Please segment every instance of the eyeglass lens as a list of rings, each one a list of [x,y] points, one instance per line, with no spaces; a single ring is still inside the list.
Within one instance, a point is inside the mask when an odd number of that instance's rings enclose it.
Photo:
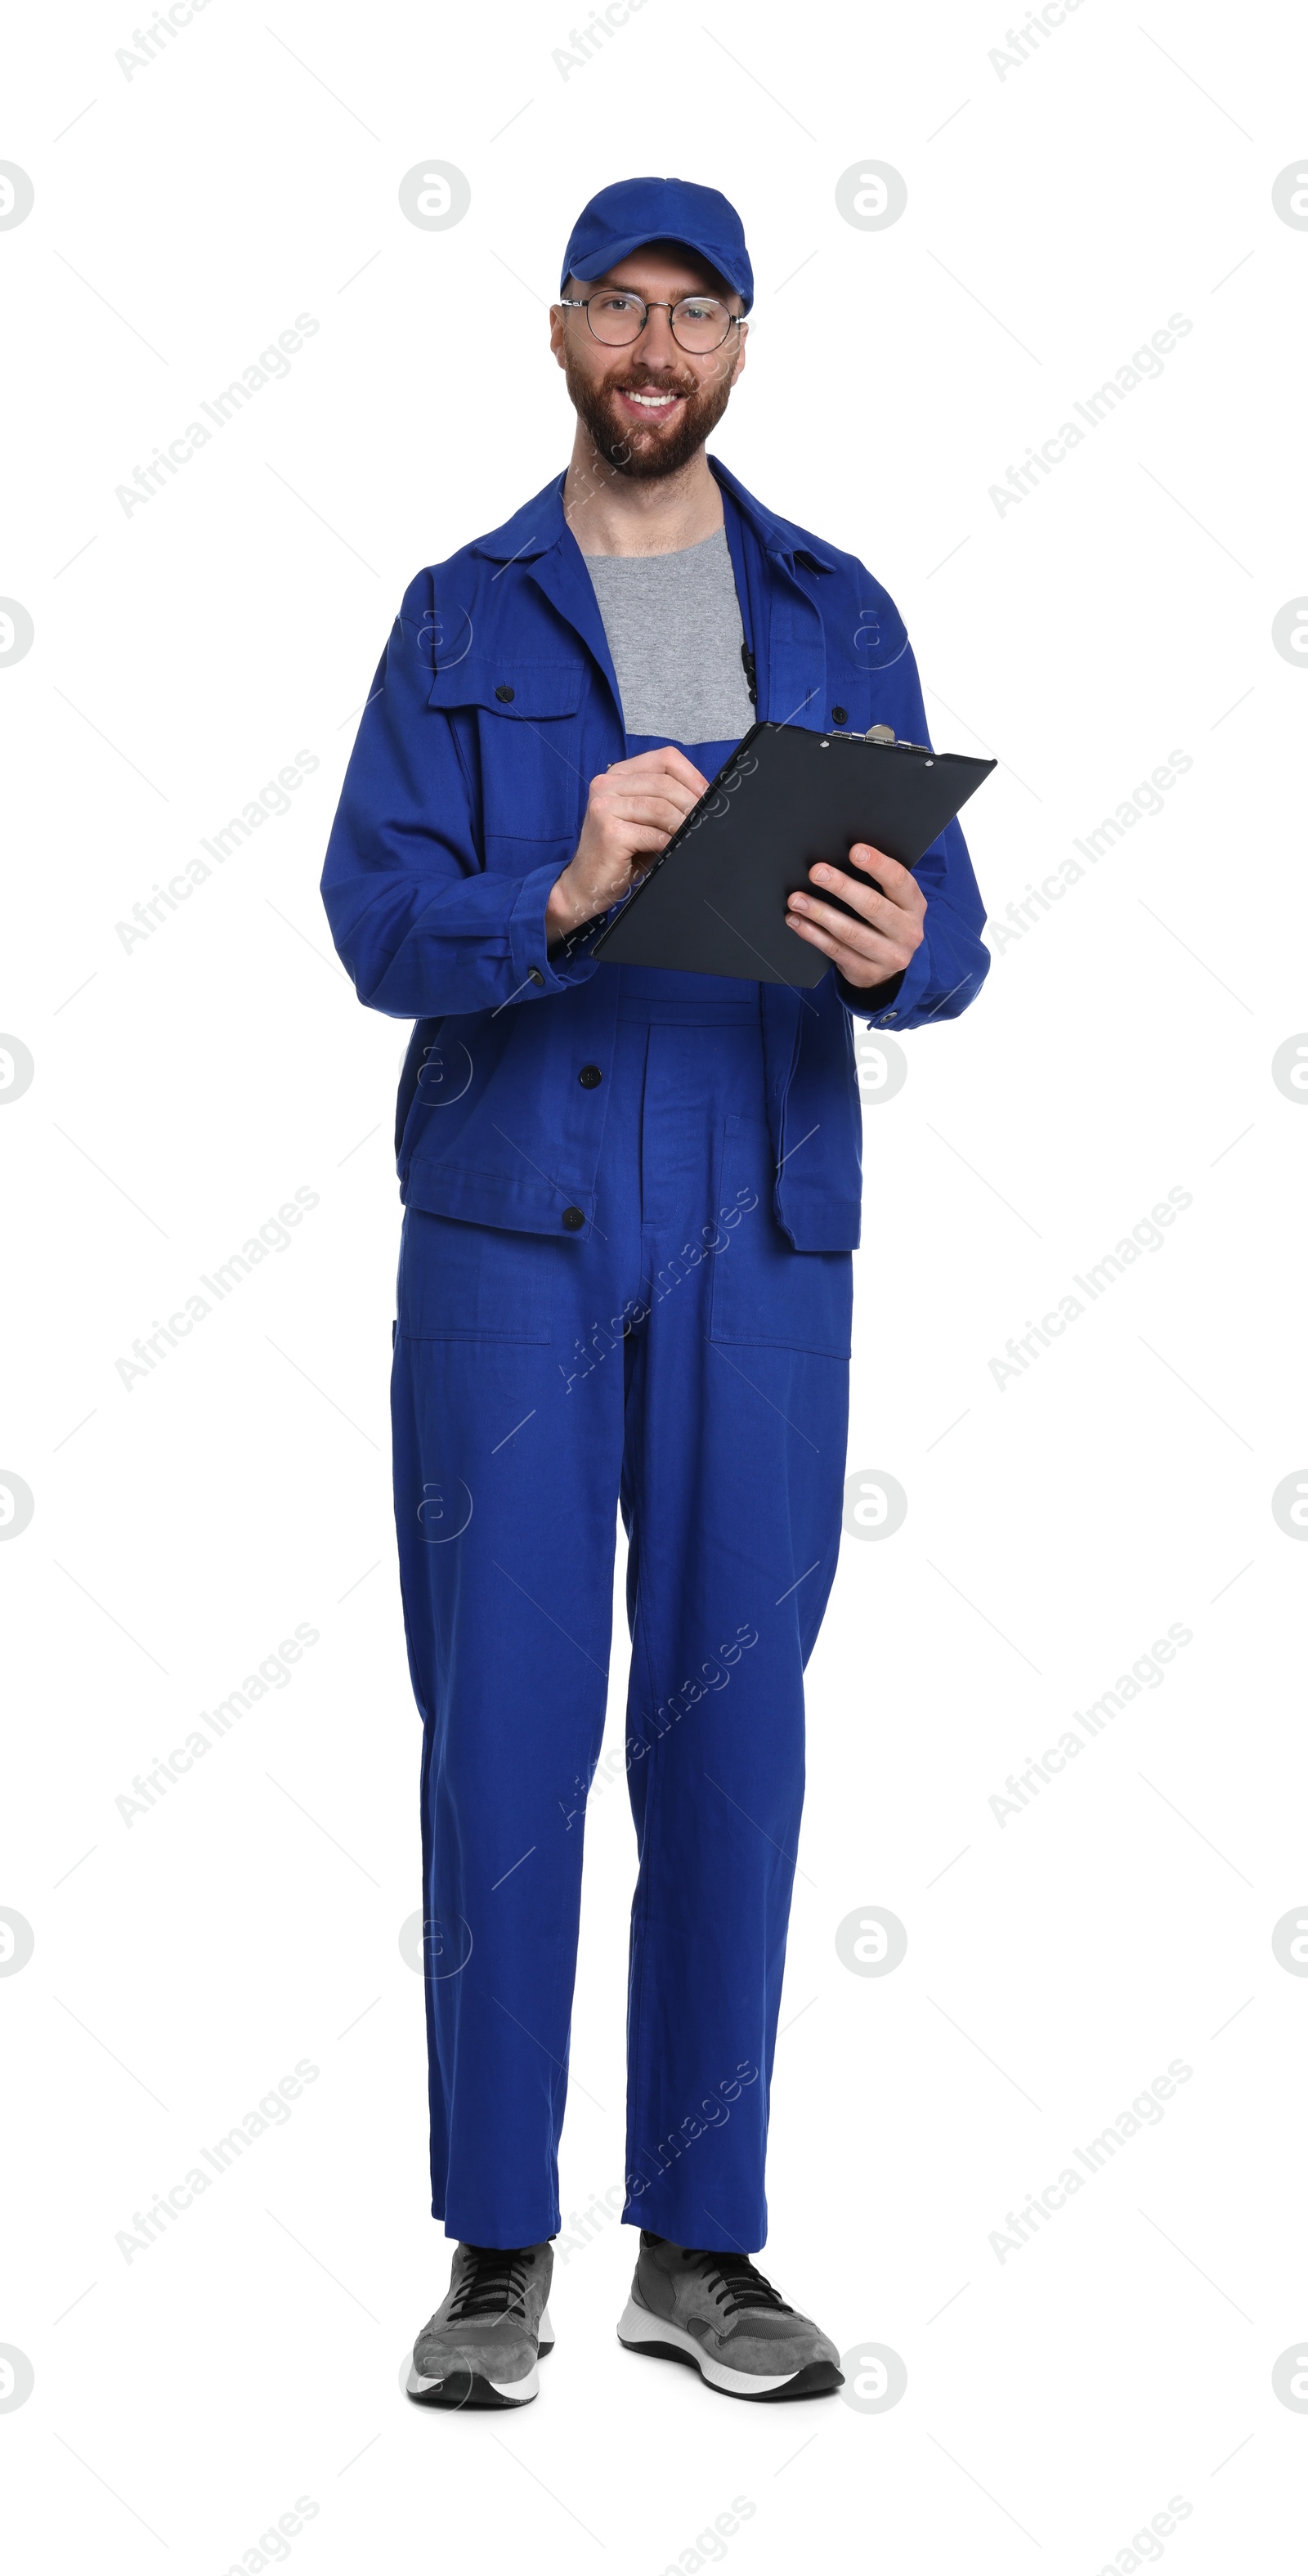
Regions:
[[[733,318],[721,302],[712,297],[686,297],[674,306],[669,317],[672,336],[687,352],[704,354],[719,346],[727,336]],[[587,308],[589,326],[595,337],[608,346],[621,346],[637,340],[644,328],[649,314],[641,298],[615,290],[590,297]]]

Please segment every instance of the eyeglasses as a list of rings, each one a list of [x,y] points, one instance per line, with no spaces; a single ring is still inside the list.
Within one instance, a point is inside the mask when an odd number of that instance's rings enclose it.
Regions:
[[[724,344],[733,326],[739,326],[745,317],[731,314],[720,300],[705,296],[687,296],[670,305],[659,300],[651,305],[627,291],[605,290],[585,299],[560,298],[565,308],[584,310],[591,334],[604,345],[615,347],[632,344],[642,335],[652,309],[668,310],[670,331],[677,344],[691,354],[707,354]]]

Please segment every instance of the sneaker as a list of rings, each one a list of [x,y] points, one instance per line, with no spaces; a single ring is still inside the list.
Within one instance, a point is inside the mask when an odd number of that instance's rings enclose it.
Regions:
[[[505,2407],[523,2405],[538,2396],[537,2360],[553,2349],[553,2334],[546,2304],[552,2273],[552,2245],[548,2242],[507,2251],[459,2243],[453,2258],[450,2288],[444,2301],[416,2339],[406,2392],[417,2404],[451,2409]]]
[[[844,2385],[836,2347],[807,2319],[788,2306],[747,2256],[683,2248],[643,2231],[630,2300],[616,2331],[626,2349],[692,2365],[712,2387],[734,2396],[756,2400],[777,2400],[829,2394]]]

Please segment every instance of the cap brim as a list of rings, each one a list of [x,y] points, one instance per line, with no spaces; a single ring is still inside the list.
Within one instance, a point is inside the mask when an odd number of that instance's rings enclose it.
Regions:
[[[622,237],[607,244],[583,270],[572,261],[568,272],[580,282],[589,283],[605,275],[619,262],[628,257],[636,250],[647,246],[652,239],[671,240],[709,265],[736,292],[743,296],[747,311],[753,301],[752,294],[705,245],[676,236],[641,233],[630,237]]]

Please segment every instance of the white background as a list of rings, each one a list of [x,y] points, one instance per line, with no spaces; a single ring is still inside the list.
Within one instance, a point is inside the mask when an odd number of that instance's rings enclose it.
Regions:
[[[14,1660],[1,1898],[34,1928],[31,1964],[0,1984],[10,2069],[2,2342],[30,2357],[35,2390],[0,2426],[23,2568],[259,2568],[259,2538],[304,2495],[320,2508],[290,2546],[305,2573],[370,2566],[801,2566],[1131,2569],[1131,2537],[1178,2496],[1193,2508],[1163,2545],[1180,2571],[1287,2562],[1308,2422],[1273,2393],[1272,2366],[1308,2329],[1302,2214],[1305,1981],[1277,1964],[1271,1929],[1304,1901],[1301,1594],[1308,1556],[1272,1518],[1272,1490],[1303,1464],[1301,1101],[1273,1084],[1272,1052],[1308,1023],[1297,777],[1306,678],[1272,647],[1272,620],[1304,580],[1300,328],[1308,238],[1273,211],[1272,181],[1303,148],[1304,32],[1290,9],[1087,1],[1010,69],[998,11],[648,5],[563,78],[549,9],[213,3],[129,81],[127,16],[76,4],[10,22],[2,153],[32,174],[35,210],[1,238],[12,446],[1,590],[30,611],[36,642],[0,676],[12,810],[1,1025],[31,1048],[36,1080],[0,1117],[10,1229],[6,1467],[33,1489],[35,1518],[0,1554]],[[764,501],[864,558],[905,612],[937,741],[1001,760],[967,826],[994,919],[1179,747],[1194,765],[1037,927],[1006,943],[972,1012],[907,1038],[908,1083],[869,1112],[849,1467],[897,1476],[910,1508],[893,1539],[847,1546],[810,1678],[811,1770],[775,2080],[768,2271],[851,2352],[880,2342],[908,2368],[898,2405],[743,2408],[615,2346],[634,2242],[611,2218],[559,2261],[542,2400],[520,2416],[432,2417],[400,2398],[401,2358],[445,2287],[448,2247],[428,2216],[422,1989],[398,1942],[418,1903],[417,1762],[389,1517],[386,1397],[398,1218],[389,1129],[404,1028],[359,1009],[332,955],[315,885],[358,713],[405,582],[516,507],[564,463],[573,422],[545,340],[563,242],[585,197],[618,175],[665,168],[724,188],[743,211],[759,285],[748,370],[714,446]],[[562,2205],[577,2216],[622,2175],[623,1983],[634,1843],[620,1779],[593,1801]],[[130,1392],[114,1362],[301,1186],[320,1198],[293,1238]],[[281,380],[129,516],[114,491],[302,311],[321,324]],[[301,1621],[321,1640],[225,1742],[130,1826],[114,1801]],[[114,2239],[302,2058],[321,2070],[291,2115],[130,2265]],[[279,816],[130,952],[114,928],[303,747],[321,764]],[[1002,515],[988,491],[1175,312],[1193,322],[1163,371]],[[1156,2123],[1002,2263],[988,2239],[1175,2058],[1193,2070]],[[1001,1825],[988,1800],[1175,1622],[1194,1640],[1067,1771]],[[1061,1339],[1001,1390],[987,1364],[1174,1187],[1194,1203]],[[471,211],[441,234],[404,220],[398,183],[428,153],[468,174]],[[863,155],[904,173],[908,210],[881,233],[842,219],[835,183]],[[907,1925],[907,1958],[884,1979],[842,1965],[835,1927],[873,1903]],[[695,2541],[740,2496],[755,2508],[728,2541]]]

